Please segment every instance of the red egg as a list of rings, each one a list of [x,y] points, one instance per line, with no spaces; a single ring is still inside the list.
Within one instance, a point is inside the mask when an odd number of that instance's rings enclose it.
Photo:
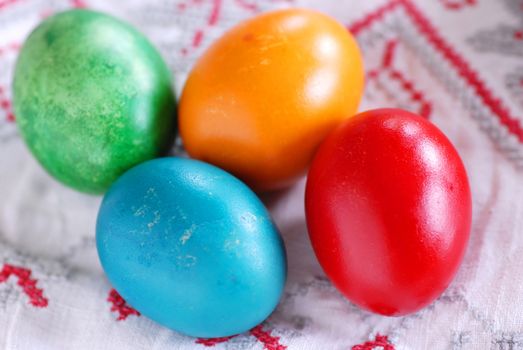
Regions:
[[[378,109],[359,114],[345,122],[328,137],[317,152],[308,175],[306,194],[306,212],[309,235],[316,255],[326,274],[337,288],[350,300],[361,307],[379,314],[395,316],[412,313],[431,303],[448,287],[458,269],[467,246],[471,223],[471,194],[465,168],[456,150],[447,138],[436,126],[419,116],[399,109]]]

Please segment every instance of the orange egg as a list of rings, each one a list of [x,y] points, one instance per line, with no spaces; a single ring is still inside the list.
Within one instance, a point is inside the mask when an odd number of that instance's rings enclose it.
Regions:
[[[361,54],[357,44],[346,28],[328,16],[310,10],[300,9],[288,9],[263,14],[241,23],[226,33],[211,46],[194,65],[183,90],[179,108],[180,133],[185,147],[190,156],[216,165],[234,174],[259,191],[277,189],[288,185],[305,173],[317,148],[327,134],[343,120],[356,112],[362,93],[364,82],[364,72]]]

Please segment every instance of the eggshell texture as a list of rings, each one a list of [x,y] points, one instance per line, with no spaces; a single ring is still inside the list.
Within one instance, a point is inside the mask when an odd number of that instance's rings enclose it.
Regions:
[[[101,263],[111,283],[127,302],[143,314],[163,325],[187,335],[209,338],[233,335],[246,331],[263,321],[277,305],[286,280],[286,260],[283,242],[266,209],[253,192],[239,180],[219,168],[194,160],[175,158],[163,158],[146,162],[131,169],[115,182],[105,196],[98,215],[96,241]]]
[[[179,126],[185,148],[192,157],[214,164],[233,173],[257,190],[270,190],[285,187],[305,173],[316,149],[327,134],[344,119],[356,113],[363,89],[364,75],[361,54],[355,41],[346,28],[329,17],[314,11],[302,9],[289,9],[263,14],[240,24],[229,31],[214,43],[197,62],[190,73],[180,99]]]
[[[146,38],[130,26],[110,16],[87,10],[72,10],[52,16],[40,24],[30,35],[23,46],[16,67],[14,82],[14,108],[18,127],[30,150],[49,173],[65,184],[85,192],[103,193],[116,178],[129,168],[141,162],[158,156],[167,151],[174,137],[176,124],[175,100],[171,85],[170,72],[159,54]]]
[[[385,315],[403,315],[414,312],[430,303],[446,289],[458,269],[467,246],[471,222],[471,195],[465,168],[457,152],[448,139],[430,122],[414,114],[399,109],[379,109],[362,113],[350,119],[328,137],[315,157],[309,173],[306,190],[306,214],[310,238],[317,257],[328,277],[347,298],[363,308]]]

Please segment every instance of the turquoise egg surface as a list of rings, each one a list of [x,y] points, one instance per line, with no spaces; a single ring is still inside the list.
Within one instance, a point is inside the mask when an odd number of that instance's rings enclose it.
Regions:
[[[163,325],[186,335],[209,338],[229,336],[247,331],[267,318],[279,302],[286,279],[286,258],[283,242],[265,207],[253,192],[239,180],[221,169],[199,161],[179,158],[162,158],[146,162],[129,170],[116,181],[105,195],[98,215],[96,241],[100,260],[109,280],[126,301],[144,315]]]

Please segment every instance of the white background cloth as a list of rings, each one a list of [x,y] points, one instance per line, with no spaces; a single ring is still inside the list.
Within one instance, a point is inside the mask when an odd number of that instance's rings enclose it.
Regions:
[[[335,349],[370,349],[378,334],[386,336],[387,349],[523,349],[523,59],[523,1],[519,0],[364,0],[167,0],[139,1],[0,0],[0,272],[0,344],[4,349],[206,349],[203,344],[157,325],[143,316],[130,315],[122,320],[107,299],[111,289],[99,265],[94,244],[94,226],[100,198],[81,194],[64,187],[49,177],[29,154],[10,118],[10,84],[18,47],[31,29],[45,16],[55,11],[81,5],[108,12],[132,23],[146,34],[161,51],[175,75],[178,94],[194,59],[224,30],[243,18],[274,8],[289,6],[313,7],[330,14],[353,30],[364,52],[367,75],[366,94],[360,109],[375,107],[402,107],[425,115],[445,132],[458,149],[467,167],[473,194],[473,223],[470,244],[457,277],[445,294],[426,309],[408,317],[386,318],[361,311],[343,298],[327,281],[313,255],[307,236],[303,210],[303,181],[284,193],[264,197],[285,239],[289,262],[289,277],[284,297],[276,312],[262,326],[263,335],[247,333],[215,345],[214,349]],[[29,269],[32,275],[21,278],[28,294],[17,284],[16,267]],[[32,305],[28,295],[39,295],[47,301],[45,308]],[[27,283],[28,279],[37,280],[36,291]],[[387,51],[392,59],[383,60]]]

